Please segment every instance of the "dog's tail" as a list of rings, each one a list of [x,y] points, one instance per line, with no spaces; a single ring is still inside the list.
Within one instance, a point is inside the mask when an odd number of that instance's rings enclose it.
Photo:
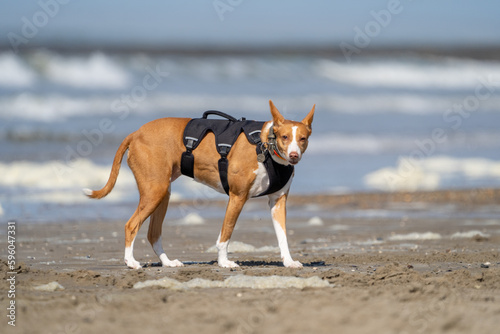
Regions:
[[[130,143],[132,139],[132,134],[129,134],[123,141],[119,147],[113,161],[112,167],[111,171],[110,176],[105,186],[101,189],[96,191],[86,188],[83,189],[83,193],[87,196],[91,198],[98,199],[102,198],[109,194],[114,187],[118,176],[123,156],[126,151],[129,147]]]

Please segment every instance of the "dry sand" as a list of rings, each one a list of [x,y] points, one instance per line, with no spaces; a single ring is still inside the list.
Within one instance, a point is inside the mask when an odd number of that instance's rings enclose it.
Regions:
[[[123,263],[123,222],[81,222],[42,224],[16,223],[16,327],[8,326],[9,285],[8,279],[6,225],[2,224],[0,247],[2,256],[1,308],[3,313],[0,328],[3,333],[329,333],[498,333],[500,314],[500,220],[498,190],[387,195],[375,194],[306,197],[294,195],[290,202],[295,208],[319,217],[312,221],[289,214],[289,239],[292,256],[306,265],[301,269],[282,268],[276,249],[277,244],[270,219],[252,219],[246,216],[239,221],[232,240],[255,246],[256,250],[230,254],[242,267],[236,270],[219,268],[214,262],[217,254],[206,251],[213,245],[221,224],[217,221],[209,221],[197,226],[168,223],[168,215],[164,227],[164,245],[170,258],[188,262],[184,268],[164,268],[156,266],[157,259],[146,239],[147,225],[143,226],[136,243],[135,258],[148,266],[139,270],[128,270]],[[134,288],[135,283],[168,278],[184,283],[199,279],[220,282],[239,275],[254,277],[270,276],[306,278],[316,276],[330,285],[325,287],[255,289],[242,287],[189,288],[185,285],[177,289],[158,287]],[[49,291],[41,291],[36,288],[49,283]],[[261,200],[254,206],[265,205]]]

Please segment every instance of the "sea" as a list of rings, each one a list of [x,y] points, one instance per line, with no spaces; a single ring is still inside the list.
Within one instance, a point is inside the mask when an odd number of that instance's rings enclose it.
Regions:
[[[124,159],[116,187],[108,197],[99,201],[87,199],[81,188],[99,189],[106,183],[115,151],[126,136],[151,120],[164,117],[200,117],[205,110],[216,109],[235,116],[264,121],[270,119],[269,104],[270,98],[286,118],[300,121],[316,105],[312,134],[308,148],[296,170],[290,196],[382,191],[410,191],[452,189],[468,189],[500,186],[500,61],[418,53],[361,54],[348,60],[343,55],[300,52],[230,53],[150,53],[141,51],[113,52],[102,51],[70,52],[37,49],[17,54],[7,50],[0,53],[0,219],[37,222],[128,219],[137,206],[138,194],[134,178]],[[226,196],[203,187],[183,176],[172,185],[172,200],[222,199]],[[221,215],[205,208],[204,214]],[[182,216],[185,212],[178,210],[173,216]]]

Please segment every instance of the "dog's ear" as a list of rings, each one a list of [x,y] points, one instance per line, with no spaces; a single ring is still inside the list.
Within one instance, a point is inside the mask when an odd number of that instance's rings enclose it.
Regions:
[[[311,110],[308,114],[302,121],[301,123],[302,123],[308,127],[309,129],[313,128],[311,127],[314,115],[315,109],[315,104],[314,104]]]
[[[274,125],[281,125],[284,121],[285,120],[284,118],[275,106],[272,101],[273,100],[269,100],[269,103]]]

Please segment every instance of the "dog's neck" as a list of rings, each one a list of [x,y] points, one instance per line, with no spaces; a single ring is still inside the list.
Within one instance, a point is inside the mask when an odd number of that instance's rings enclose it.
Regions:
[[[274,125],[272,121],[269,122],[269,123],[264,126],[264,131],[262,131],[262,137],[267,138],[266,144],[266,148],[269,152],[273,160],[278,163],[284,165],[289,165],[289,164],[288,160],[283,157],[282,152],[280,152],[277,146],[276,141],[276,137],[273,130],[273,125]]]

